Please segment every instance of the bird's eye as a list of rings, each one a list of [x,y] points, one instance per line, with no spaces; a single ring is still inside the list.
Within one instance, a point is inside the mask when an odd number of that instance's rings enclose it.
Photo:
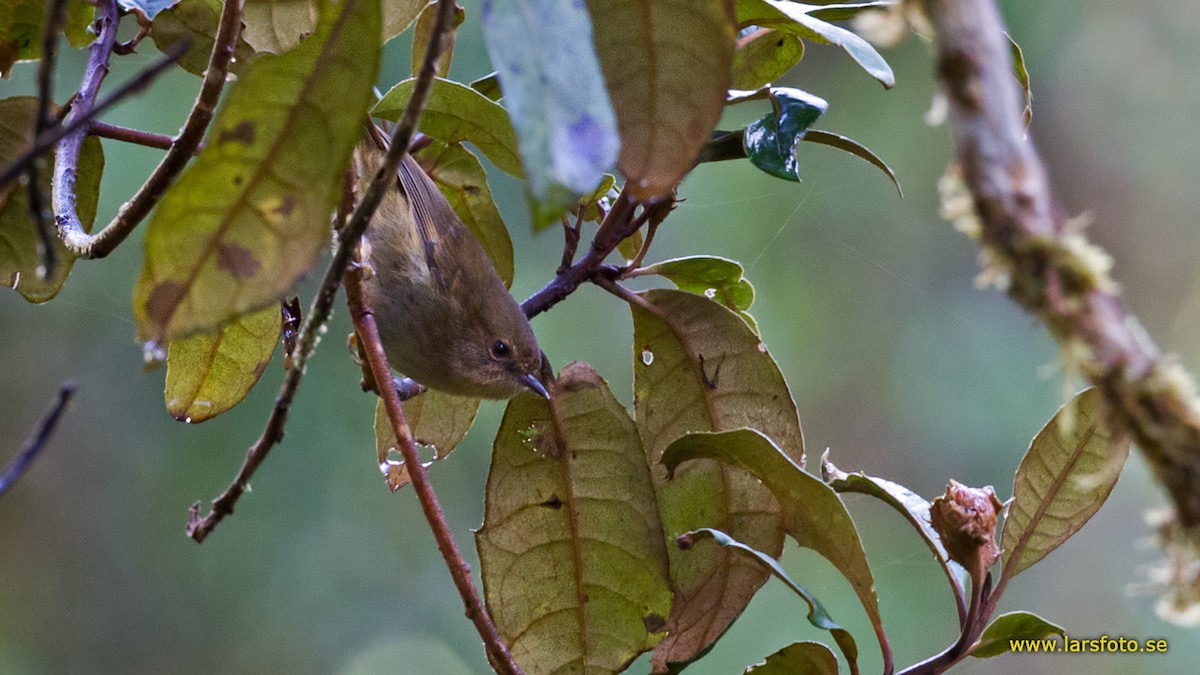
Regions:
[[[511,351],[509,346],[504,340],[498,340],[491,346],[491,354],[494,358],[501,359],[508,357]]]

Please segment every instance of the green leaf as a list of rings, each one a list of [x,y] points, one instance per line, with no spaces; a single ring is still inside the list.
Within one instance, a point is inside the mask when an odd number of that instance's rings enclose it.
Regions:
[[[517,137],[507,112],[503,107],[477,91],[463,84],[439,78],[435,81],[421,123],[421,131],[430,137],[448,144],[470,141],[477,147],[500,169],[520,179],[524,176],[517,148]],[[395,121],[400,118],[414,87],[415,77],[399,83],[387,92],[371,111],[372,116]]]
[[[842,48],[869,74],[887,88],[894,86],[895,80],[893,71],[880,54],[864,39],[850,31],[812,15],[823,8],[817,5],[806,5],[785,0],[737,0],[736,7],[738,26],[752,25],[784,31],[814,42],[834,45]],[[841,16],[827,9],[825,16],[834,17]],[[846,11],[843,6],[836,11]]]
[[[588,0],[588,7],[593,17],[603,17],[594,24],[594,41],[622,137],[618,165],[632,194],[642,200],[665,195],[690,171],[722,112],[736,45],[731,3],[727,0]]]
[[[735,261],[716,256],[689,256],[656,263],[641,269],[637,275],[652,274],[662,276],[673,282],[681,290],[705,296],[718,302],[732,310],[739,312],[750,309],[755,297],[753,285],[745,279],[743,267]]]
[[[891,654],[883,632],[873,578],[855,526],[838,495],[820,480],[806,472],[780,449],[771,439],[756,429],[744,428],[720,433],[695,432],[680,437],[666,448],[660,460],[673,475],[685,461],[708,459],[749,472],[772,492],[781,506],[784,529],[800,546],[814,550],[832,563],[850,583],[872,623],[884,655],[885,671],[890,668]]]
[[[965,611],[966,592],[964,582],[967,572],[958,563],[951,561],[937,532],[933,529],[930,519],[930,502],[898,483],[857,472],[850,474],[839,470],[828,458],[828,450],[821,458],[821,478],[838,493],[858,493],[875,497],[893,508],[912,525],[931,552],[946,576],[955,595],[960,612]]]
[[[256,383],[269,363],[279,341],[282,317],[279,307],[274,305],[235,319],[216,334],[200,333],[170,342],[164,396],[168,413],[177,420],[189,423],[198,423],[214,417],[232,408],[243,400]]]
[[[15,290],[31,303],[42,303],[55,297],[66,281],[75,262],[75,257],[56,236],[53,241],[56,262],[48,279],[39,279],[37,272],[43,261],[38,253],[40,240],[31,212],[28,187],[18,179],[0,188],[0,284]],[[0,166],[6,166],[23,154],[32,143],[37,104],[36,97],[15,97],[0,100]],[[89,137],[83,142],[78,162],[75,188],[77,213],[85,230],[90,232],[96,215],[100,183],[106,161],[99,138]],[[52,153],[39,174],[44,196],[49,199],[53,162]]]
[[[41,57],[43,25],[46,13],[46,0],[4,0],[0,5],[0,77],[8,78],[13,64],[19,61],[33,60]],[[88,29],[94,15],[94,8],[83,0],[67,0],[63,26],[63,31],[72,47],[81,47],[90,43],[95,37]]]
[[[818,642],[803,641],[791,644],[768,657],[764,662],[750,666],[745,670],[745,675],[835,675],[839,672],[836,658],[826,645]]]
[[[808,604],[809,608],[807,619],[816,628],[829,631],[841,649],[852,670],[856,670],[858,652],[856,643],[852,635],[833,620],[818,599],[809,591],[791,578],[776,559],[733,539],[723,532],[712,528],[703,528],[685,535],[694,538],[710,538],[721,546],[729,548],[757,563],[785,584]],[[763,672],[751,667],[746,672]],[[837,672],[836,659],[834,659],[833,672]],[[793,670],[783,672],[806,672]]]
[[[431,0],[421,11],[415,23],[412,47],[411,68],[411,73],[414,78],[418,75],[425,57],[434,26],[436,22],[438,0]],[[448,75],[453,55],[457,32],[456,30],[450,30],[445,48],[436,63],[436,75],[444,78]],[[456,4],[451,22],[451,29],[456,29],[466,20],[466,13],[464,9]]]
[[[604,174],[595,188],[590,194],[586,194],[577,201],[576,212],[582,215],[584,221],[601,223],[604,213],[600,206],[607,210],[619,194],[614,188],[615,184],[615,177],[611,174]],[[636,235],[640,243],[640,229],[621,243],[624,244]]]
[[[1065,629],[1034,614],[1022,611],[1017,611],[1000,615],[986,628],[969,653],[976,658],[988,658],[1009,652],[1012,640],[1038,640],[1054,635],[1065,636]]]
[[[746,154],[754,165],[768,174],[787,180],[800,181],[799,165],[794,153],[796,144],[806,131],[825,111],[828,105],[824,100],[800,90],[788,88],[771,88],[770,97],[774,110],[745,128],[743,143]]]
[[[325,4],[316,0],[247,0],[243,11],[244,37],[256,51],[278,53],[289,51],[316,31],[319,12]],[[380,31],[382,42],[386,43],[406,30],[413,22],[426,4],[426,0],[381,0],[382,10],[382,21]]]
[[[831,132],[813,129],[808,129],[798,140],[830,146],[842,150],[858,157],[877,167],[889,177],[902,199],[903,193],[897,178],[891,168],[869,149],[850,138]]]
[[[421,394],[404,402],[404,409],[411,433],[416,443],[434,449],[433,461],[441,460],[448,456],[463,439],[473,424],[479,407],[479,399],[451,395],[435,390],[427,390]],[[395,459],[399,444],[386,412],[382,399],[377,399],[374,424],[376,440],[376,449],[382,471],[391,490],[395,491],[411,482],[410,474],[402,459]]]
[[[495,204],[488,182],[485,169],[474,155],[457,143],[448,145],[434,140],[429,146],[421,150],[415,157],[427,174],[432,178],[466,226],[481,244],[506,286],[511,286],[514,271],[513,247],[508,231]]]
[[[1010,44],[1012,55],[1014,73],[1024,93],[1025,99],[1025,104],[1023,112],[1023,118],[1026,128],[1032,123],[1032,94],[1030,76],[1024,58],[1023,51],[1017,42],[1006,31],[1005,36]]]
[[[690,431],[722,431],[752,425],[777,440],[795,460],[803,462],[803,439],[795,406],[780,371],[759,338],[738,315],[706,297],[675,290],[651,290],[640,293],[641,303],[630,303],[634,326],[635,408],[649,462],[657,462],[669,442]],[[666,668],[668,663],[686,663],[698,657],[722,635],[767,577],[762,569],[717,546],[706,543],[684,554],[673,545],[668,547],[676,600],[668,625],[669,636],[655,649],[655,668]],[[778,504],[768,490],[747,473],[713,462],[699,462],[684,468],[669,482],[658,472],[654,473],[665,534],[672,540],[680,533],[704,527],[720,527],[739,540],[774,557],[780,555],[784,543]]]
[[[738,47],[734,57],[730,88],[738,90],[754,90],[769,84],[786,73],[801,60],[804,53],[804,44],[796,35],[768,29],[759,29],[738,40]]]
[[[330,214],[341,195],[342,173],[359,138],[378,64],[379,3],[369,0],[343,0],[323,13],[317,32],[286,55],[263,55],[238,79],[210,130],[205,149],[163,198],[146,230],[146,258],[134,294],[134,312],[140,340],[161,343],[199,331],[211,331],[234,318],[278,301],[313,264],[330,239]]]
[[[180,41],[187,41],[188,47],[178,62],[180,66],[189,72],[202,76],[207,68],[219,22],[222,6],[221,0],[183,0],[177,4],[158,13],[154,18],[149,35],[160,52],[165,52]],[[242,73],[258,54],[240,34],[229,67],[230,72],[237,74]]]
[[[606,170],[616,162],[619,143],[616,119],[606,91],[593,43],[591,22],[584,4],[559,0],[484,0],[482,10],[484,35],[488,53],[497,70],[507,107],[517,130],[535,228],[551,224],[582,196],[592,191]]]
[[[487,488],[485,521],[476,538],[487,605],[513,656],[528,675],[568,672],[618,672],[658,641],[671,604],[665,546],[650,476],[636,426],[590,365],[574,362],[561,371],[549,402],[531,394],[520,394],[509,403],[495,443]]]
[[[1129,451],[1128,436],[1114,437],[1105,425],[1101,393],[1096,388],[1088,388],[1062,407],[1033,440],[1016,473],[1012,501],[1007,510],[1002,532],[1002,583],[1036,563],[1067,540],[1091,518],[1107,498],[1118,478]]]
[[[474,89],[488,98],[494,101],[499,101],[502,97],[498,74],[495,71],[485,76],[475,80],[470,83],[470,87]]]

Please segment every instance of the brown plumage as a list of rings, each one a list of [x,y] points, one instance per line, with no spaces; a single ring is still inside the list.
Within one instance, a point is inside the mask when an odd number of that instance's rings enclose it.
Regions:
[[[434,183],[410,156],[405,157],[399,168],[395,189],[387,191],[364,235],[364,254],[372,272],[365,276],[364,291],[376,317],[384,349],[392,367],[424,385],[453,394],[492,399],[509,398],[526,389],[548,397],[539,377],[543,356],[529,322],[504,285],[485,252]],[[382,150],[361,144],[355,154],[356,167],[365,184],[382,161]]]

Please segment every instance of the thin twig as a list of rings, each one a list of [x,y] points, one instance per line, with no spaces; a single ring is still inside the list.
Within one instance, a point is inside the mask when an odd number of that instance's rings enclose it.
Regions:
[[[187,535],[199,543],[230,513],[245,490],[249,480],[273,447],[282,440],[289,410],[316,344],[321,328],[327,321],[339,287],[366,225],[386,190],[395,179],[396,169],[407,151],[432,87],[436,56],[427,54],[428,68],[423,67],[414,86],[414,90],[385,157],[391,168],[389,173],[377,171],[355,210],[338,231],[336,246],[320,287],[313,299],[301,332],[293,366],[288,372],[277,396],[275,406],[259,439],[248,449],[246,457],[233,481],[212,503],[209,513],[201,518],[199,502],[190,507]],[[448,27],[454,4],[453,0],[440,0],[438,17],[433,35],[442,35]],[[430,41],[430,53],[442,48],[441,39]]]
[[[509,675],[518,675],[522,671],[513,660],[481,600],[470,575],[470,567],[461,554],[452,535],[418,452],[404,413],[403,405],[394,387],[385,387],[378,393],[383,401],[414,489],[437,544],[463,601],[467,616],[473,623],[484,641],[490,661],[497,672]],[[352,320],[359,338],[359,342],[376,382],[390,382],[390,368],[382,346],[374,316],[365,304],[361,287],[361,268],[356,266],[346,279],[347,296]]]
[[[73,207],[65,214],[59,210],[59,221],[66,245],[75,255],[86,258],[102,258],[114,251],[150,212],[195,153],[213,116],[223,87],[242,23],[241,18],[244,0],[227,0],[224,4],[204,80],[183,128],[157,166],[131,199],[121,206],[113,220],[96,234],[87,234],[79,223]]]
[[[0,475],[0,496],[8,491],[26,471],[39,454],[56,428],[64,410],[75,390],[74,384],[69,381],[61,385],[55,400],[31,433],[20,453]]]
[[[66,0],[53,0],[46,5],[42,46],[42,52],[37,71],[38,89],[37,109],[35,114],[34,139],[40,137],[55,121],[51,113],[53,90],[53,78],[59,33],[64,21]],[[57,254],[53,244],[55,238],[51,223],[52,216],[46,209],[46,197],[41,186],[39,161],[30,162],[27,170],[30,211],[38,234],[37,255],[42,262],[37,271],[38,277],[44,280],[52,276],[57,260]]]
[[[997,269],[1008,276],[1008,295],[1042,321],[1085,377],[1100,389],[1107,404],[1110,426],[1116,431],[1129,430],[1173,503],[1179,520],[1195,548],[1200,537],[1200,404],[1193,393],[1190,377],[1176,364],[1164,357],[1122,301],[1104,263],[1107,256],[1084,239],[1079,224],[1066,218],[1051,189],[1046,170],[1025,128],[1021,114],[1025,101],[1011,70],[1011,52],[999,11],[991,0],[927,0],[926,5],[937,35],[938,73],[947,96],[957,152],[979,221],[979,239]]]
[[[949,669],[968,655],[970,650],[988,624],[995,606],[991,599],[999,594],[993,592],[991,574],[987,573],[981,583],[973,582],[969,608],[958,639],[952,645],[936,655],[903,670],[896,675],[938,675]]]
[[[92,120],[89,127],[89,133],[95,136],[163,150],[170,150],[174,141],[171,136],[116,125],[96,120]]]
[[[177,42],[162,58],[141,71],[127,82],[93,106],[88,106],[85,113],[78,113],[82,104],[78,95],[71,108],[66,124],[52,128],[36,140],[28,150],[0,172],[0,186],[7,184],[24,170],[30,162],[57,146],[60,152],[56,158],[55,181],[59,182],[58,158],[69,141],[74,141],[74,156],[76,164],[79,148],[93,118],[119,102],[147,87],[154,79],[177,61],[186,51],[186,45]],[[76,166],[71,166],[70,179],[73,185]],[[93,48],[101,42],[99,37]],[[85,73],[85,82],[89,79]]]

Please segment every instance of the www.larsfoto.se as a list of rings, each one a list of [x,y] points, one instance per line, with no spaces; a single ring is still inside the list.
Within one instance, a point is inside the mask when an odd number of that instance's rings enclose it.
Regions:
[[[1041,639],[1014,639],[1009,641],[1011,651],[1017,653],[1160,653],[1168,651],[1168,642],[1164,639],[1153,639],[1141,640],[1119,637],[1102,636],[1095,638],[1076,639],[1065,635],[1060,639],[1055,638]]]

